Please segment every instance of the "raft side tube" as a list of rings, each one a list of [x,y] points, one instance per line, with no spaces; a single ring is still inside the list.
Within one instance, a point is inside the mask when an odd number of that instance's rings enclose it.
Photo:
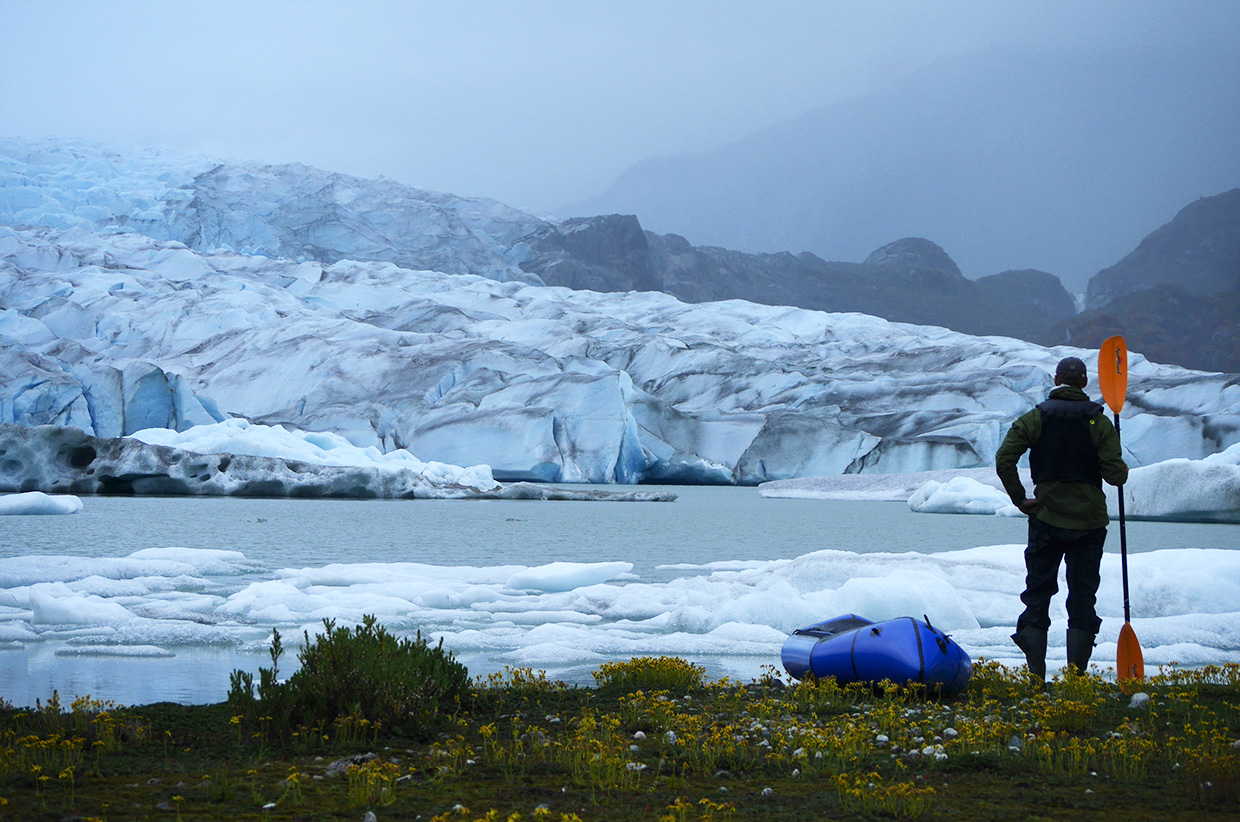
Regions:
[[[785,643],[781,652],[781,661],[786,671],[800,681],[810,674],[819,675],[814,668],[823,668],[821,658],[824,653],[833,656],[842,655],[842,659],[835,661],[831,667],[851,667],[851,663],[847,661],[851,643],[836,642],[828,647],[819,645],[825,641],[874,623],[869,620],[854,614],[847,614],[796,631]]]

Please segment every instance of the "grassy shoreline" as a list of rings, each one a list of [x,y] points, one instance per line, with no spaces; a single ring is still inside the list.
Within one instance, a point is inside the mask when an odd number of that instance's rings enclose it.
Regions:
[[[1018,671],[980,660],[967,693],[948,699],[929,698],[915,688],[839,686],[832,679],[784,686],[773,671],[751,682],[703,683],[700,669],[674,657],[603,665],[593,687],[569,686],[523,668],[470,681],[468,694],[415,728],[369,721],[356,712],[308,726],[279,727],[261,712],[241,712],[236,703],[120,707],[83,698],[64,706],[57,697],[33,709],[0,708],[0,820],[173,820],[196,819],[361,820],[369,810],[380,820],[569,820],[1070,819],[1240,819],[1240,665],[1165,671],[1138,686],[1146,703],[1097,676],[1058,675],[1042,690]]]

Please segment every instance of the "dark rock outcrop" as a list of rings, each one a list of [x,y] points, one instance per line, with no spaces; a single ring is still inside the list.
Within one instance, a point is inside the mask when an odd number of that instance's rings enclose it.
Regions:
[[[809,253],[752,254],[711,247],[693,247],[681,236],[641,232],[636,217],[613,216],[569,221],[527,239],[531,251],[521,268],[551,284],[602,291],[661,290],[689,303],[739,299],[770,305],[784,305],[835,312],[859,312],[902,322],[941,326],[972,334],[1029,338],[1047,333],[1053,324],[1072,312],[1072,299],[1054,276],[1041,272],[1008,272],[984,282],[967,280],[944,249],[924,238],[904,238],[876,250],[862,263],[829,262]]]
[[[1090,279],[1086,312],[1063,320],[1037,342],[1094,347],[1110,335],[1123,335],[1129,348],[1141,352],[1151,360],[1209,371],[1240,372],[1240,188],[1197,201],[1182,209],[1172,221],[1148,235],[1129,256]]]
[[[539,276],[545,284],[603,292],[654,291],[662,289],[662,284],[653,267],[647,237],[634,215],[610,215],[596,217],[572,219],[555,226],[549,226],[525,240],[530,246],[531,256],[521,264],[522,271]]]
[[[1210,297],[1240,290],[1240,187],[1216,196],[1200,199],[1185,207],[1168,223],[1145,237],[1135,250],[1115,265],[1101,271],[1090,280],[1086,295],[1086,310],[1101,309],[1123,297],[1161,285],[1175,285],[1198,297]]]
[[[1057,319],[1064,319],[1076,314],[1075,302],[1055,275],[1032,269],[1008,271],[981,278],[976,281],[977,286],[989,293],[996,299],[1032,307],[1038,314]]]

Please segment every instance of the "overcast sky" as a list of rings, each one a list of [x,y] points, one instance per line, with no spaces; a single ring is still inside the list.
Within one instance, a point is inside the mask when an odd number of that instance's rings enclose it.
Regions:
[[[997,47],[1135,43],[1152,39],[1235,36],[1240,10],[1237,0],[1086,2],[861,0],[857,2],[790,0],[513,0],[509,2],[390,0],[318,2],[311,0],[0,0],[0,136],[81,138],[123,145],[156,145],[238,159],[303,163],[364,176],[381,175],[425,188],[494,198],[526,210],[549,211],[599,193],[628,165],[652,156],[708,150],[828,103],[884,87],[947,54]]]

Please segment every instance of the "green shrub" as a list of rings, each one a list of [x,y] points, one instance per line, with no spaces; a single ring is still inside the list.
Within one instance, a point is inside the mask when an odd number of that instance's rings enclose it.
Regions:
[[[261,668],[256,699],[252,676],[242,671],[233,671],[229,701],[245,720],[278,729],[283,735],[295,727],[324,728],[344,717],[415,737],[428,736],[445,710],[453,709],[469,694],[468,670],[440,645],[431,647],[418,631],[416,639],[398,638],[376,623],[374,615],[365,615],[362,624],[351,629],[336,626],[333,620],[324,620],[325,633],[308,636],[298,656],[301,666],[285,683],[278,680],[278,659],[282,651],[278,630],[273,637],[271,669]]]

